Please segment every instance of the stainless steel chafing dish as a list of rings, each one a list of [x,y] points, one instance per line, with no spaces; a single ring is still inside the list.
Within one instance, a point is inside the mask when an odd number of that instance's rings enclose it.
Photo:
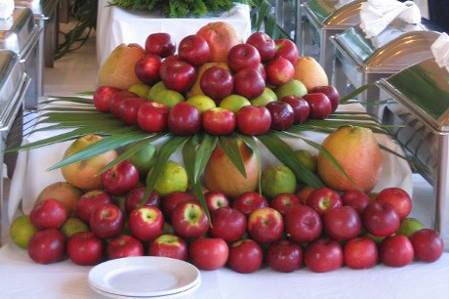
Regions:
[[[12,145],[19,145],[22,140],[22,115],[24,99],[29,82],[29,78],[25,73],[19,57],[14,52],[6,50],[0,50],[0,213],[1,224],[0,228],[2,240],[7,230],[5,202],[3,186],[3,179],[6,174],[4,164],[6,164],[10,175],[15,166],[16,154],[5,154],[5,147]]]
[[[366,84],[372,84],[377,80],[398,72],[409,66],[424,60],[433,56],[430,50],[431,45],[438,37],[440,33],[433,31],[428,31],[426,26],[422,24],[414,25],[406,24],[400,20],[396,20],[391,24],[380,34],[376,38],[367,39],[364,33],[359,26],[350,28],[343,32],[331,38],[332,41],[336,47],[335,66],[335,83],[338,89],[345,94],[349,93],[352,89],[357,88]],[[379,97],[379,90],[374,85],[360,95],[359,99],[366,104],[368,112],[380,117],[380,109],[378,101]]]
[[[446,245],[446,249],[449,249],[449,119],[449,72],[436,64],[433,57],[406,69],[386,79],[380,79],[377,84],[392,100],[388,101],[383,114],[383,123],[404,126],[395,128],[393,132],[396,138],[404,147],[412,159],[417,170],[434,188],[434,195],[436,199],[435,226],[441,233]]]
[[[305,15],[305,20],[301,27],[301,37],[300,48],[303,56],[311,56],[316,58],[324,68],[332,83],[335,50],[334,45],[329,41],[330,37],[360,23],[360,14],[361,4],[366,1],[362,0],[349,1],[347,0],[311,0],[304,3],[301,9]]]
[[[31,109],[37,108],[41,78],[42,73],[40,72],[38,60],[39,56],[39,35],[40,31],[39,27],[35,25],[33,14],[31,10],[27,8],[15,8],[12,19],[13,23],[9,30],[0,30],[0,49],[5,49],[10,50],[16,53],[24,64],[26,73],[31,77],[32,81],[31,85],[26,96],[25,104],[26,108]]]

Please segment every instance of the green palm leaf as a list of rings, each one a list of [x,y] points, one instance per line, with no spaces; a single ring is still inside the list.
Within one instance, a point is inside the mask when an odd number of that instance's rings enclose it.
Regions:
[[[242,139],[245,144],[251,149],[256,156],[257,161],[259,170],[258,175],[258,191],[261,195],[262,193],[261,179],[262,175],[262,159],[260,151],[255,138],[253,137],[248,136],[240,134],[238,136]]]
[[[205,169],[208,162],[216,146],[218,139],[218,137],[208,134],[204,134],[201,142],[199,145],[198,150],[195,157],[194,174],[194,179],[193,177],[194,184],[198,182]]]
[[[226,155],[233,164],[245,178],[247,177],[246,168],[245,170],[244,161],[243,163],[238,143],[238,138],[235,136],[220,136],[219,138],[219,142],[220,146],[223,150]]]

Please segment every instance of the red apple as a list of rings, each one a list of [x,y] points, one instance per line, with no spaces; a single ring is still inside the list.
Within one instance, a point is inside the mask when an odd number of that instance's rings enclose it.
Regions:
[[[145,49],[147,53],[158,55],[162,57],[166,57],[174,54],[174,53],[176,49],[175,45],[172,41],[170,35],[166,33],[153,33],[155,34],[150,34],[147,38],[145,44]]]
[[[402,189],[398,188],[386,188],[379,193],[376,198],[376,201],[380,202],[384,202],[390,204],[395,210],[399,216],[401,220],[405,219],[410,213],[412,209],[412,202],[410,197],[407,192]]]
[[[131,236],[126,235],[122,235],[108,242],[107,249],[107,254],[109,259],[114,259],[127,257],[140,256],[144,256],[144,249],[142,243],[136,239]]]
[[[234,72],[238,72],[240,70],[247,68],[256,68],[261,62],[261,57],[257,49],[253,46],[249,44],[238,44],[231,48],[228,54],[228,58],[227,62],[229,66]]]
[[[212,212],[220,208],[229,206],[229,202],[225,194],[220,192],[213,191],[209,191],[204,195],[207,206],[210,212]]]
[[[324,226],[326,233],[332,238],[338,241],[342,241],[351,239],[356,237],[360,234],[362,226],[360,218],[356,210],[348,205],[343,207],[338,207],[330,210],[325,213],[323,218]]]
[[[131,213],[134,209],[141,207],[139,206],[150,207],[158,207],[159,205],[160,199],[159,195],[155,192],[153,192],[149,195],[147,199],[143,205],[141,205],[142,201],[145,191],[145,187],[137,187],[133,189],[126,195],[126,209],[127,213]]]
[[[276,52],[275,43],[268,34],[267,34],[263,32],[255,32],[247,39],[246,43],[251,45],[255,47],[258,51],[260,55],[262,61],[265,62],[270,60],[274,58]]]
[[[94,190],[86,193],[81,196],[77,203],[76,209],[75,211],[77,216],[82,220],[87,223],[89,223],[90,218],[93,213],[97,207],[104,204],[108,204],[112,203],[111,198],[106,192],[99,190]]]
[[[172,258],[182,260],[187,260],[188,256],[188,251],[186,242],[177,236],[169,234],[163,234],[151,242],[148,255],[153,256],[159,256]]]
[[[323,215],[332,209],[337,208],[342,206],[342,202],[339,194],[335,191],[327,187],[324,187],[313,190],[308,197],[307,201],[307,205],[313,208],[319,215]]]
[[[139,181],[139,173],[136,167],[128,161],[125,160],[115,165],[111,168],[106,171],[101,175],[102,181],[105,191],[113,195],[121,195],[126,193],[135,187]]]
[[[47,229],[40,231],[36,232],[30,240],[28,247],[28,253],[30,257],[34,262],[42,264],[47,264],[56,262],[60,261],[64,258],[65,246],[64,240],[64,236],[61,232],[56,229]]]
[[[300,204],[300,200],[299,199],[296,195],[287,193],[283,193],[278,195],[270,202],[270,207],[278,211],[283,215],[285,215],[288,209],[292,207]]]
[[[159,236],[163,234],[164,218],[161,211],[156,207],[142,207],[131,211],[128,222],[128,226],[133,236],[143,241],[149,241],[153,240]]]
[[[308,199],[310,195],[315,189],[309,186],[305,186],[297,193],[297,197],[299,198],[301,203],[305,205],[307,204]]]
[[[208,44],[206,40],[202,36],[196,35],[190,35],[181,40],[178,51],[179,53],[179,57],[193,65],[198,66],[210,61],[211,57],[211,52]]]
[[[103,251],[103,244],[101,240],[96,237],[92,232],[81,232],[72,236],[69,240],[67,246],[67,252],[69,257],[73,263],[80,265],[94,265],[100,262],[102,257]]]
[[[30,214],[30,220],[33,225],[40,230],[45,229],[58,229],[63,225],[67,218],[67,212],[63,205],[60,201],[53,199],[47,199],[38,202],[33,208]]]
[[[236,125],[236,119],[235,115],[232,111],[222,108],[218,107],[205,111],[202,115],[202,122],[204,130],[210,134],[215,135],[228,135],[234,132]]]
[[[362,214],[365,209],[368,205],[370,201],[370,200],[369,196],[365,193],[361,191],[357,190],[349,190],[344,193],[341,197],[344,205],[353,207],[358,213]]]
[[[441,256],[444,249],[444,244],[442,239],[436,231],[429,229],[422,229],[415,233],[411,236],[410,240],[413,246],[416,259],[425,262],[433,262],[437,260]]]
[[[137,61],[135,67],[135,73],[139,80],[146,84],[151,85],[159,80],[159,72],[161,65],[161,60],[160,56],[152,54],[147,54]]]
[[[318,86],[310,90],[311,93],[323,93],[328,97],[331,102],[332,106],[332,112],[335,112],[339,104],[340,100],[340,96],[338,90],[333,86]]]
[[[263,253],[261,247],[254,241],[250,239],[246,239],[240,241],[234,242],[231,246],[229,252],[228,266],[233,270],[242,273],[251,273],[257,271],[261,267],[263,258]]]
[[[265,87],[265,81],[261,73],[254,68],[245,68],[240,70],[235,74],[234,79],[234,91],[238,94],[247,98],[250,99],[254,98],[260,95],[263,91]]]
[[[169,195],[162,200],[162,209],[166,216],[172,217],[171,216],[171,215],[174,210],[179,204],[187,202],[197,202],[197,199],[192,194],[185,192],[174,192]]]
[[[281,239],[284,228],[284,224],[282,216],[279,212],[271,208],[267,207],[268,208],[261,208],[257,209],[250,214],[248,220],[248,231],[251,237],[256,241],[260,243],[270,243]]]
[[[309,103],[310,107],[310,118],[317,119],[324,119],[328,117],[332,112],[332,106],[330,101],[328,97],[323,93],[310,93],[302,97]]]
[[[245,106],[240,109],[237,115],[237,124],[240,131],[244,134],[252,136],[264,134],[268,132],[270,128],[272,120],[271,115],[269,111],[266,107],[260,106],[261,107],[253,106]]]
[[[224,98],[232,93],[234,88],[234,79],[229,71],[221,67],[216,66],[212,66],[205,71],[201,77],[200,81],[200,85],[201,89],[205,94],[213,99],[218,103]]]
[[[190,246],[190,256],[192,261],[194,265],[203,270],[214,270],[223,267],[226,263],[229,253],[229,249],[225,241],[221,239],[217,238],[201,238],[192,242]]]
[[[190,64],[186,62],[179,60],[172,60],[168,62],[164,60],[163,65],[164,67],[161,66],[160,72],[160,76],[165,86],[169,89],[175,90],[182,93],[190,89],[195,81],[196,77],[196,72],[194,67]]]
[[[120,117],[126,125],[135,125],[137,122],[137,114],[140,107],[140,106],[146,102],[143,98],[135,97],[130,97],[132,98],[127,98],[121,101],[119,107],[119,111]]]
[[[268,250],[267,259],[268,264],[273,270],[281,272],[292,272],[300,268],[302,261],[302,251],[300,246],[290,241],[286,240],[282,240],[271,245]]]
[[[293,64],[297,63],[296,62],[299,58],[299,52],[297,47],[294,42],[288,39],[279,39],[275,41],[276,49],[276,57],[283,57],[287,59]]]
[[[363,223],[368,232],[378,237],[385,237],[390,235],[394,233],[399,229],[400,225],[400,220],[399,216],[395,210],[390,204],[381,202],[371,202],[366,208],[363,213]]]
[[[207,215],[203,209],[199,204],[187,202],[178,205],[174,210],[171,215],[171,221],[174,229],[177,235],[184,238],[197,238],[203,235],[207,232],[209,227]]]
[[[154,133],[161,132],[165,130],[168,124],[168,120],[169,110],[167,106],[163,104],[155,102],[144,102],[139,108],[137,115],[137,122],[140,128],[149,133]]]
[[[168,124],[170,131],[176,135],[192,135],[198,132],[201,126],[201,114],[198,109],[191,105],[186,102],[181,102],[177,104],[170,110],[168,118]]]
[[[124,99],[129,98],[136,97],[136,95],[126,90],[123,90],[116,93],[111,96],[110,105],[110,111],[112,114],[118,118],[120,118],[120,111],[121,103]]]
[[[265,82],[267,78],[266,69],[265,71],[265,67],[261,62],[257,67],[256,69],[261,75],[264,80]]]
[[[310,244],[307,248],[304,255],[304,260],[305,264],[311,271],[320,273],[332,271],[342,267],[343,263],[343,253],[341,247],[338,242],[332,240],[320,239]]]
[[[282,98],[281,97],[281,101],[288,103],[292,108],[294,113],[294,122],[295,124],[299,124],[303,123],[309,118],[310,112],[310,106],[308,102],[302,98],[297,97],[293,96],[286,96]]]
[[[345,244],[344,249],[344,261],[345,265],[353,269],[365,269],[374,267],[377,263],[378,259],[377,245],[372,239],[365,237],[361,237],[350,240]]]
[[[238,210],[244,214],[247,215],[251,214],[251,213],[257,209],[262,208],[268,207],[268,203],[265,197],[260,194],[261,193],[253,192],[246,192],[241,195],[233,201],[232,206],[233,208]]]
[[[295,69],[292,63],[287,59],[281,56],[279,56],[269,62],[266,66],[267,79],[270,84],[277,86],[279,86],[286,83],[292,79],[295,73]]]
[[[380,246],[380,258],[383,263],[388,266],[393,267],[401,267],[405,266],[409,264],[413,261],[414,257],[414,250],[411,242],[406,236],[402,235],[396,235],[394,236],[385,238],[382,242]]]
[[[213,212],[212,217],[211,235],[214,237],[223,239],[227,242],[233,242],[238,240],[242,238],[245,233],[247,223],[245,215],[239,211],[235,209],[224,207],[217,210]]]
[[[105,112],[109,112],[110,110],[111,100],[113,96],[114,95],[119,92],[120,92],[120,89],[108,86],[101,86],[96,89],[93,99],[95,107],[98,111]]]
[[[91,216],[89,223],[91,229],[94,234],[98,237],[103,239],[110,238],[116,236],[122,231],[124,223],[124,218],[122,213],[120,209],[116,206],[112,204],[104,204],[97,207],[94,212]]]
[[[293,241],[300,242],[308,242],[312,241],[316,239],[321,235],[322,227],[322,223],[319,215],[316,211],[309,207],[303,205],[299,205],[290,208],[287,212],[285,216],[285,223],[286,231],[290,236]]]
[[[292,107],[288,103],[280,101],[275,101],[269,103],[266,107],[270,112],[272,121],[271,124],[271,128],[275,130],[279,130],[281,131],[285,130],[289,128],[293,125],[294,121],[294,112]]]

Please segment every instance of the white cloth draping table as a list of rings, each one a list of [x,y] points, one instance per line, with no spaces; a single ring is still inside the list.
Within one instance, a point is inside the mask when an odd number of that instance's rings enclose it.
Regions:
[[[219,16],[207,16],[199,18],[165,18],[152,14],[126,10],[116,7],[108,6],[108,0],[98,0],[98,10],[96,34],[97,52],[97,60],[100,66],[116,46],[122,43],[136,43],[144,46],[147,36],[152,33],[161,32],[168,32],[177,45],[187,35],[195,34],[200,28],[210,22],[224,21],[232,25],[239,34],[243,41],[251,34],[251,23],[249,10],[249,6],[241,4],[237,4],[228,12],[223,13]]]

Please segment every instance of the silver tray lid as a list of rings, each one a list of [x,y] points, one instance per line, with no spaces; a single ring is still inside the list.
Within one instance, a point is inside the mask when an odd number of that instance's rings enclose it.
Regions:
[[[29,8],[15,8],[12,18],[12,27],[8,30],[0,30],[0,49],[5,49],[10,50],[16,53],[20,56],[27,51],[28,47],[30,47],[36,33],[38,29],[35,25],[34,18],[32,12]]]
[[[367,0],[355,0],[351,1],[343,0],[310,0],[304,4],[305,11],[319,27],[323,27],[331,29],[344,29],[348,27],[358,25],[360,22],[360,16],[361,4]]]
[[[30,8],[36,18],[41,19],[47,20],[53,16],[59,3],[59,0],[15,0],[15,3],[16,7],[21,7]]]
[[[435,129],[442,132],[449,132],[449,72],[444,68],[439,67],[433,58],[431,58],[414,65],[388,78],[382,79],[377,82],[378,86],[392,96],[392,97],[415,113],[418,117],[429,124]]]
[[[24,82],[25,72],[24,74],[23,66],[20,62],[19,58],[16,53],[8,50],[0,50],[0,131],[7,129],[7,125],[12,116],[13,112],[17,110],[15,99],[17,98],[16,95],[21,88],[21,86]]]
[[[397,20],[392,23],[381,33],[377,37],[371,38],[366,38],[364,33],[359,26],[352,27],[335,36],[334,41],[338,49],[348,54],[357,65],[369,72],[386,73],[395,73],[411,65],[422,61],[432,56],[430,49],[431,44],[438,38],[439,33],[434,31],[428,31],[426,26],[422,24],[413,25],[404,23],[403,21]]]

